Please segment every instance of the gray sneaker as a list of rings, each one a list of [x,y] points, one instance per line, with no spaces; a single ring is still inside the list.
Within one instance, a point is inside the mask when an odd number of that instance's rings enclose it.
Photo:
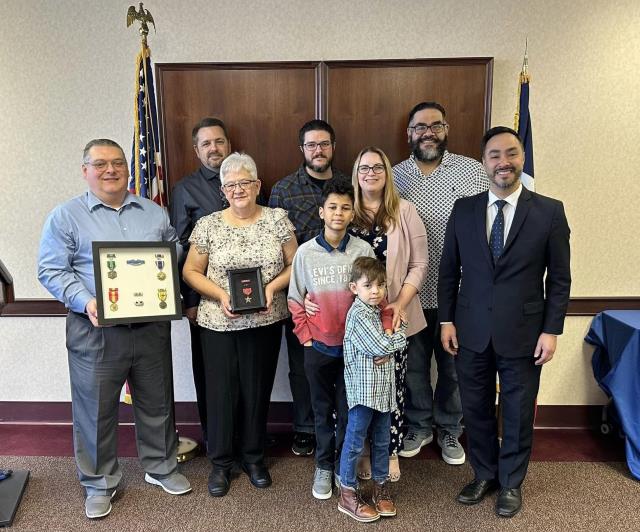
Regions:
[[[398,455],[405,458],[413,457],[419,453],[422,447],[427,445],[433,441],[433,434],[418,433],[410,430],[403,441],[403,449],[398,452]]]
[[[465,451],[459,442],[457,437],[446,431],[439,431],[437,441],[442,450],[442,458],[447,464],[454,465],[461,465],[465,463]]]
[[[174,473],[164,478],[155,478],[147,473],[145,475],[145,481],[150,484],[160,486],[166,492],[173,495],[180,495],[188,493],[192,490],[191,486],[187,478],[178,472],[174,472]]]
[[[340,487],[340,475],[334,473],[334,483],[335,487],[339,489]]]
[[[115,496],[116,490],[115,490],[109,495],[88,495],[85,500],[85,512],[88,519],[95,519],[107,516],[111,512],[112,508],[111,500]]]
[[[316,467],[314,477],[312,491],[313,496],[317,499],[325,500],[331,498],[332,494],[332,487],[333,475],[332,471],[321,469]]]

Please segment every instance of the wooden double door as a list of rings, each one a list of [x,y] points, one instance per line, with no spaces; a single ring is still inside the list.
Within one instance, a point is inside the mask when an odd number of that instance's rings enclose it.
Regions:
[[[373,145],[383,149],[393,163],[405,159],[409,152],[406,133],[408,113],[415,104],[422,101],[437,101],[445,107],[450,128],[449,150],[479,159],[481,137],[490,123],[492,75],[493,60],[489,58],[463,58],[459,59],[440,59],[261,63],[156,64],[164,164],[169,188],[198,167],[191,140],[191,129],[202,117],[211,116],[221,118],[227,125],[233,151],[245,151],[256,160],[260,177],[268,192],[276,181],[294,171],[303,160],[298,145],[298,131],[305,122],[314,118],[326,119],[336,131],[335,166],[350,175],[355,156],[365,146]]]

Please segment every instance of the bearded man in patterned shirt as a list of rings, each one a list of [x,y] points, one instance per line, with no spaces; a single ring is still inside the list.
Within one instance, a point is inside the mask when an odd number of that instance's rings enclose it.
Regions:
[[[433,440],[433,428],[437,428],[437,441],[442,450],[442,459],[451,466],[465,463],[465,452],[458,440],[462,432],[462,410],[454,359],[445,352],[440,341],[440,328],[437,318],[437,294],[438,272],[448,218],[457,199],[486,191],[490,186],[484,167],[477,160],[448,152],[447,147],[449,128],[444,107],[436,102],[423,102],[416,105],[409,114],[407,131],[408,143],[412,151],[410,157],[393,167],[394,180],[401,197],[414,204],[427,230],[429,258],[428,275],[419,295],[428,326],[412,338],[409,344],[406,380],[407,391],[405,417],[408,432],[399,456],[412,457]],[[434,390],[431,385],[431,362],[433,353],[437,366],[437,382]]]

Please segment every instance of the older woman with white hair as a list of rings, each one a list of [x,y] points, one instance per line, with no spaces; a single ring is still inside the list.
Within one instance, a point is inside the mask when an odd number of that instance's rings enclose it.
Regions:
[[[208,459],[213,463],[208,485],[210,495],[218,497],[226,495],[230,485],[230,472],[237,457],[255,487],[265,488],[271,485],[271,478],[264,462],[267,413],[277,365],[283,321],[288,315],[285,291],[289,282],[291,265],[297,246],[293,227],[284,209],[263,207],[256,203],[261,185],[254,160],[246,154],[235,153],[226,158],[220,169],[221,188],[229,204],[228,208],[204,217],[198,221],[190,237],[191,246],[183,271],[184,280],[202,296],[197,315],[198,324],[202,327],[202,341],[206,383]],[[227,271],[260,267],[265,303],[265,310],[240,314],[233,311]]]

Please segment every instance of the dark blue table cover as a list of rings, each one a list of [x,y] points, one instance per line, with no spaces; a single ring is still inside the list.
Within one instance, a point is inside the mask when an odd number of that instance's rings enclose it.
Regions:
[[[640,311],[605,311],[595,316],[585,341],[595,346],[592,362],[593,372],[598,384],[613,401],[618,413],[625,436],[625,443],[627,463],[631,473],[636,479],[640,479],[640,315]]]

